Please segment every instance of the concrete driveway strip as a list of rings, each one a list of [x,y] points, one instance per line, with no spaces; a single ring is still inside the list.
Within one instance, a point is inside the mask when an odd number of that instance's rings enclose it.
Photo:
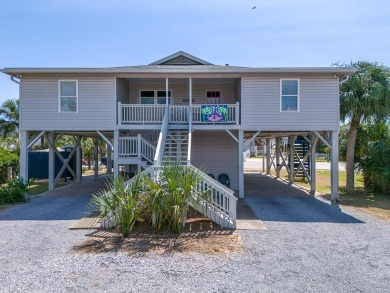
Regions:
[[[390,274],[390,228],[389,223],[359,212],[306,196],[247,196],[246,201],[260,220],[264,222],[269,230],[240,230],[235,232],[242,238],[243,253],[238,254],[219,254],[179,253],[163,256],[154,254],[138,255],[120,252],[111,252],[103,254],[86,254],[73,251],[73,247],[84,242],[91,231],[79,230],[68,230],[69,226],[90,211],[89,195],[73,196],[56,195],[37,198],[26,204],[17,205],[0,213],[0,292],[389,292]]]

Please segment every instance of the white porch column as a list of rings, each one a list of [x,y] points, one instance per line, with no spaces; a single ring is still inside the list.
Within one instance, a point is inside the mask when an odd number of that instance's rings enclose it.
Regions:
[[[263,151],[262,158],[262,173],[266,172],[265,171],[265,151],[266,151],[264,139],[262,141],[262,147]]]
[[[291,135],[292,136],[289,136],[290,154],[289,152],[290,167],[289,165],[290,172],[289,175],[289,181],[291,184],[294,183],[294,147],[295,137]]]
[[[188,141],[187,160],[187,165],[189,165],[191,164],[192,140],[192,120],[193,116],[192,101],[192,79],[190,76],[189,81],[189,101],[188,120],[189,126]]]
[[[93,155],[94,159],[94,178],[98,178],[98,138],[94,138],[94,151]]]
[[[338,131],[332,131],[331,134],[331,142],[332,146],[331,153],[331,200],[334,201],[338,201],[339,199],[339,184],[338,163],[339,159],[338,148]]]
[[[243,156],[244,142],[244,132],[241,130],[239,130],[238,136],[238,160],[239,166],[238,170],[239,176],[239,198],[244,198],[244,160]]]
[[[169,104],[169,95],[168,90],[169,86],[168,82],[168,78],[166,76],[166,105],[168,108]]]
[[[266,174],[270,174],[270,167],[271,157],[270,144],[270,140],[268,137],[266,140]]]
[[[107,151],[107,172],[105,173],[110,174],[112,173],[112,150],[111,145],[110,147],[107,143],[106,147]]]
[[[24,180],[23,181],[23,182],[27,182],[29,178],[28,177],[28,155],[29,151],[28,146],[28,131],[20,131],[20,179]]]
[[[49,133],[47,137],[48,137],[49,143],[48,142],[49,148],[49,152],[48,165],[49,163],[48,170],[48,190],[54,190],[55,186],[54,187],[55,173],[55,154],[53,146],[54,148],[55,146],[55,138],[54,133]]]
[[[280,178],[280,152],[281,154],[280,149],[280,137],[277,137],[276,140],[276,147],[275,145],[276,149],[275,151],[276,161],[276,177],[279,178]]]
[[[315,135],[311,134],[311,139],[310,137],[311,145],[311,164],[310,168],[311,186],[311,192],[314,194],[316,190],[316,148],[317,140]]]
[[[118,160],[119,156],[119,132],[120,131],[116,130],[114,132],[114,177],[118,177],[119,173],[119,164]]]
[[[81,137],[79,136],[77,137],[76,146],[76,171],[76,182],[80,182],[81,181],[82,173],[81,156],[81,144],[77,142],[81,142]]]

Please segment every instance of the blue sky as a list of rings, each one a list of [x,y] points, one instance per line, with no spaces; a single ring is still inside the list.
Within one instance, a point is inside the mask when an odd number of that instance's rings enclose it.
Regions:
[[[147,64],[173,53],[182,50],[215,64],[264,67],[287,66],[329,66],[336,61],[349,62],[353,60],[377,61],[390,67],[390,5],[388,0],[365,1],[361,0],[215,0],[202,1],[170,0],[165,1],[87,0],[0,0],[0,68],[9,67],[94,67],[140,65]],[[0,73],[0,103],[8,98],[18,98],[18,86],[10,81],[8,76]]]

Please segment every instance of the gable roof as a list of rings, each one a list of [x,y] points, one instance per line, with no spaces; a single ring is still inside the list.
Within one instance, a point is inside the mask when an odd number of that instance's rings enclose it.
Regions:
[[[212,65],[212,64],[206,61],[187,53],[183,51],[179,51],[175,53],[151,63],[150,65]]]

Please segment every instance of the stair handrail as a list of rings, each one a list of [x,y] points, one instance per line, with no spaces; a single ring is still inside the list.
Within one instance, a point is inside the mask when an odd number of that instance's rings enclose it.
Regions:
[[[188,141],[187,158],[187,165],[190,166],[191,164],[191,157],[192,139],[192,105],[188,107],[188,118],[189,124]]]
[[[141,138],[141,156],[151,163],[153,163],[154,158],[156,151],[156,147],[153,145],[147,140],[142,137]],[[148,152],[146,152],[147,147],[148,148],[149,148],[153,154],[151,155],[150,156]]]
[[[165,146],[165,142],[168,130],[169,114],[168,107],[166,107],[160,133],[156,149],[156,151],[154,159],[154,165],[157,166],[161,166],[162,159],[163,153]]]
[[[214,197],[211,203],[201,202],[199,206],[195,207],[194,208],[211,219],[213,221],[225,228],[236,228],[237,199],[234,195],[234,191],[212,178],[205,173],[194,166],[189,164],[188,168],[189,167],[199,174],[202,178],[197,187],[200,190],[205,190],[205,188],[212,190],[212,196]]]
[[[143,138],[147,141],[153,145],[155,145],[158,139],[158,134],[160,133],[156,130],[154,129],[152,130],[151,130],[142,135]]]

